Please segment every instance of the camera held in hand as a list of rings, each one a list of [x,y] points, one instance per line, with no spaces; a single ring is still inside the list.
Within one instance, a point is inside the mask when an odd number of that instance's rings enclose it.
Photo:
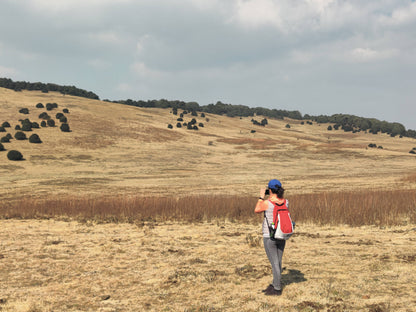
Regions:
[[[269,189],[266,189],[265,191],[265,195],[269,195]]]

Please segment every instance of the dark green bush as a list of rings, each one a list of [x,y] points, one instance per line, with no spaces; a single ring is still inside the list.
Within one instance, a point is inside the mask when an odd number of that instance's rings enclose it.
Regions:
[[[32,143],[42,143],[41,139],[40,138],[37,134],[32,134],[29,138],[29,142]]]
[[[168,124],[167,128],[168,127],[170,129],[174,128],[173,127],[172,124]]]
[[[413,148],[409,153],[414,154],[416,154],[416,152]]]
[[[36,122],[32,122],[31,124],[32,128],[36,128],[36,129],[40,128],[38,123]]]
[[[44,108],[44,105],[42,103],[38,103],[37,105],[36,103],[36,108]]]
[[[23,108],[19,110],[19,113],[25,114],[29,114],[29,112],[28,108]]]
[[[3,128],[5,127],[0,126],[0,132],[5,132],[7,131]]]
[[[179,121],[176,125],[177,128],[181,128],[182,126],[180,122]]]
[[[63,116],[65,115],[62,113],[57,113],[56,115],[56,119],[59,119]]]
[[[41,119],[45,120],[49,120],[50,118],[50,116],[46,113],[48,112],[44,112],[40,114],[39,117]]]
[[[57,103],[47,103],[46,106],[46,108],[48,111],[53,110],[53,109],[58,107]]]
[[[63,113],[64,113],[68,114],[69,112],[69,111],[66,107],[64,110],[63,108]]]
[[[21,130],[21,126],[20,125],[16,125],[15,128],[15,130]]]
[[[199,123],[198,127],[199,126],[200,127],[204,127],[204,124],[203,123]]]
[[[63,123],[62,125],[61,123],[60,130],[63,132],[71,132],[69,125],[65,123]]]
[[[67,117],[65,116],[61,116],[63,117],[59,118],[59,121],[62,123],[67,123]]]
[[[11,134],[9,133],[7,133],[6,138],[10,139],[9,140],[13,138]]]
[[[203,113],[202,112],[200,116],[203,118],[205,118],[205,114]]]
[[[330,124],[327,129],[329,131],[333,130],[332,129],[332,126]]]
[[[9,123],[10,122],[5,121],[4,123],[3,121],[2,127],[6,128],[11,127]]]
[[[52,119],[48,119],[47,121],[47,125],[50,127],[54,127],[55,125],[55,121]]]
[[[15,150],[10,150],[12,151],[9,151],[7,155],[8,159],[14,161],[18,161],[23,160],[23,156],[19,151]]]
[[[26,140],[27,138],[25,134],[26,133],[20,132],[16,132],[15,137],[16,140]]]
[[[286,127],[287,128],[291,128],[290,124],[286,124],[285,128]]]
[[[177,122],[178,121],[182,122],[183,120],[183,118],[177,118]]]
[[[24,119],[26,120],[22,121],[22,126],[21,130],[24,131],[32,131],[32,124],[28,119]]]
[[[256,132],[256,130],[252,130],[249,132],[254,133]]]
[[[0,151],[4,151],[5,149],[3,145],[3,144],[0,143]]]
[[[10,141],[10,139],[6,136],[2,137],[2,139],[1,137],[0,142],[5,143],[11,142]]]
[[[41,127],[46,127],[47,126],[46,121],[43,120],[41,123]]]

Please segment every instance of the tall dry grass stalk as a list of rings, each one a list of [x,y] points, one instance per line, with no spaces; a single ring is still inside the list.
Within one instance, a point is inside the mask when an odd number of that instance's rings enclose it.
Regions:
[[[214,219],[227,219],[233,221],[251,223],[259,221],[259,217],[253,214],[256,198],[250,197],[196,195],[181,197],[144,197],[140,196],[94,197],[66,197],[50,199],[41,199],[27,198],[11,202],[0,202],[0,218],[10,218],[33,219],[46,218],[73,219],[81,221],[90,220],[100,222],[176,221],[193,222],[210,221]],[[291,215],[296,222],[333,225],[344,224],[353,226],[370,225],[391,225],[416,224],[416,192],[409,190],[397,190],[395,191],[371,191],[327,193],[294,195],[289,197]]]

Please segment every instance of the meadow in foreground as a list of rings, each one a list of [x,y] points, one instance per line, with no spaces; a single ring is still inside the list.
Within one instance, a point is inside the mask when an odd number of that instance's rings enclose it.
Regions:
[[[1,220],[0,245],[0,311],[199,311],[369,311],[374,312],[411,311],[416,304],[415,272],[416,250],[416,228],[410,225],[384,228],[372,226],[353,227],[345,226],[318,226],[298,222],[296,233],[287,244],[283,261],[283,296],[276,298],[266,297],[261,291],[270,283],[271,271],[260,240],[260,216],[257,224],[223,221],[192,223],[170,222],[103,223],[45,220]]]

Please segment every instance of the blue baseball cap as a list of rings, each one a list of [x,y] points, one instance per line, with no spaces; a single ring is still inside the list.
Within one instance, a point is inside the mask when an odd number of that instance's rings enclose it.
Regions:
[[[269,181],[268,186],[269,189],[277,189],[281,187],[282,187],[282,185],[280,181],[276,179],[273,179]]]

